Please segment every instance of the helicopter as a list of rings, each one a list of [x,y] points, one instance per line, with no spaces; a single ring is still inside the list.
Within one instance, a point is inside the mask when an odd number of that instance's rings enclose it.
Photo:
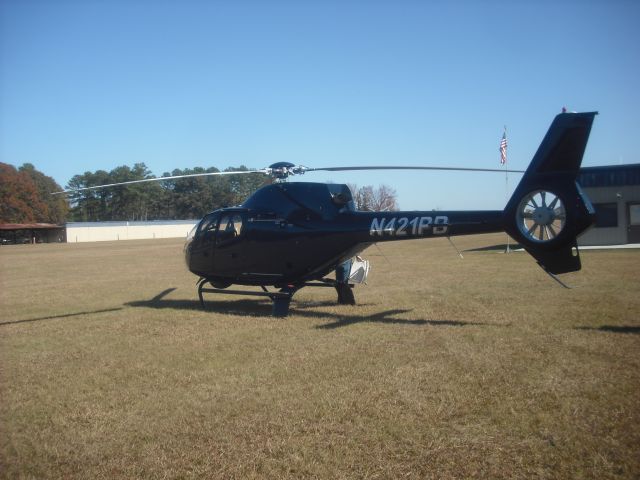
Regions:
[[[503,210],[441,211],[393,211],[379,212],[357,211],[348,185],[304,182],[285,182],[289,177],[312,171],[334,171],[384,169],[405,170],[506,171],[501,169],[442,167],[398,166],[310,168],[286,162],[275,163],[266,169],[243,172],[269,174],[275,181],[259,189],[239,206],[218,209],[204,216],[187,236],[184,251],[187,268],[198,277],[198,296],[204,308],[204,293],[263,296],[272,299],[273,316],[287,317],[293,295],[303,287],[330,287],[336,290],[339,304],[355,304],[353,285],[366,281],[370,263],[359,256],[368,247],[379,242],[456,236],[504,231],[520,244],[548,274],[558,281],[557,274],[580,270],[581,264],[576,238],[594,223],[595,210],[576,180],[596,112],[574,113],[563,112],[555,117],[526,171],[506,170],[524,174]],[[85,188],[89,189],[186,177],[177,176],[147,179]],[[260,287],[260,291],[232,290],[231,285]],[[238,172],[215,172],[185,176],[234,174]]]

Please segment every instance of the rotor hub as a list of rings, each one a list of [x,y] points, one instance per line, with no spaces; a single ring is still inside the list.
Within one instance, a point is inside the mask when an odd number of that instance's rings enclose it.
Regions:
[[[554,219],[554,212],[552,208],[546,207],[537,207],[532,213],[532,217],[535,223],[542,225],[549,225],[553,223]]]
[[[302,166],[297,166],[289,162],[278,162],[273,164],[268,167],[267,172],[272,178],[279,182],[285,181],[289,176],[299,174],[304,174],[309,168]]]

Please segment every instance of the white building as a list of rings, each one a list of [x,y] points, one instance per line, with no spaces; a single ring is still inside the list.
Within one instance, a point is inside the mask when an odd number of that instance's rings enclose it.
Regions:
[[[68,243],[144,239],[175,238],[185,238],[191,229],[196,225],[199,220],[170,220],[168,221],[121,221],[99,222],[71,222],[66,224],[66,238]]]

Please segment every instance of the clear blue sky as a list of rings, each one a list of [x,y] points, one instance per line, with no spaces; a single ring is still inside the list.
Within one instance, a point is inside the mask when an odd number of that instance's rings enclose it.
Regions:
[[[64,186],[74,174],[143,162],[158,176],[175,168],[246,166],[259,169],[281,160],[314,167],[387,164],[499,167],[498,144],[505,124],[508,132],[510,168],[525,169],[554,115],[564,106],[577,111],[599,110],[583,165],[637,163],[640,122],[640,2],[611,0],[466,2],[374,1],[66,1],[0,0],[0,161],[17,165],[29,162]],[[503,208],[506,194],[505,175],[415,172],[355,173],[308,173],[302,180],[389,185],[397,189],[402,209],[430,209]],[[512,188],[520,176],[508,178]]]

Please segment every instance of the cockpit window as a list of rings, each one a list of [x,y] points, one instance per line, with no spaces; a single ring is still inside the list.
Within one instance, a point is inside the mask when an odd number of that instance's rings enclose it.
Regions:
[[[195,235],[196,232],[198,228],[198,226],[197,224],[188,232],[186,240],[189,241],[191,241]]]
[[[211,214],[205,217],[204,217],[200,224],[198,231],[200,236],[201,236],[205,239],[210,239],[214,236],[218,223],[219,214]]]
[[[232,220],[234,232],[235,232],[236,236],[240,236],[242,232],[242,218],[241,216],[236,214],[237,215],[233,215]]]
[[[241,215],[237,214],[227,214],[222,216],[219,225],[217,240],[218,244],[226,243],[241,235],[242,231],[243,223]]]

